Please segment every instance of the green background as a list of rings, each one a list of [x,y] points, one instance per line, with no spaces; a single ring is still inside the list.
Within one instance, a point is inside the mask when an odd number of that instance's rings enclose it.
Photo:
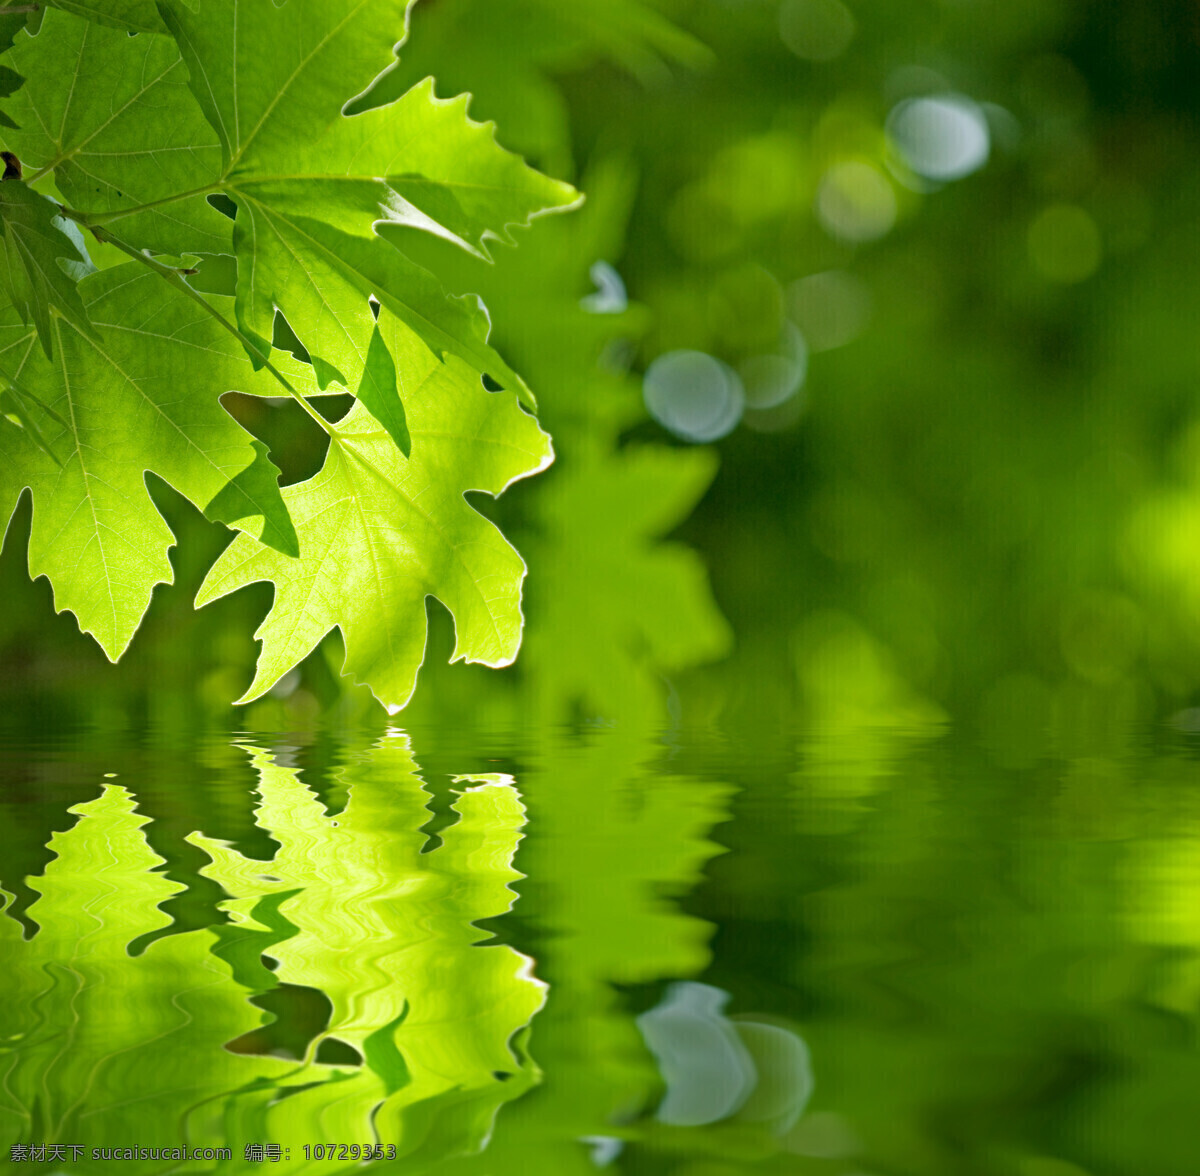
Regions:
[[[70,984],[109,983],[177,1025],[155,1064],[175,1082],[137,1129],[162,1142],[186,1120],[196,1139],[317,1141],[383,1100],[418,1148],[406,1169],[557,1176],[594,1170],[582,1137],[621,1139],[615,1171],[693,1176],[829,1173],[833,1176],[1184,1176],[1194,1170],[1200,859],[1195,774],[1200,712],[1200,415],[1197,411],[1200,19],[1190,3],[854,2],[843,11],[797,1],[421,0],[393,86],[435,75],[442,96],[470,90],[474,117],[496,119],[500,141],[589,196],[581,211],[538,221],[489,266],[443,251],[435,259],[451,287],[485,295],[498,349],[534,389],[558,462],[485,509],[529,563],[524,651],[509,671],[450,665],[450,618],[432,604],[429,655],[400,737],[365,690],[343,690],[336,634],[265,699],[239,710],[271,588],[261,584],[193,612],[195,589],[228,535],[151,477],[151,489],[178,536],[175,586],[161,587],[128,655],[114,668],[24,571],[27,505],[9,529],[0,566],[5,888],[26,928],[4,919],[16,995],[3,1106],[38,1130],[148,1094],[137,1060],[164,1028],[114,1010],[92,1014],[105,1033],[69,1067],[14,1041],[80,1010]],[[816,1092],[800,1120],[671,1125],[654,1116],[664,1087],[634,1017],[664,1001],[669,981],[704,982],[730,994],[728,1011],[800,1036],[811,1050]],[[407,886],[460,895],[431,934],[455,977],[414,961],[405,990],[415,1009],[454,995],[484,1026],[425,1045],[404,1036],[403,1007],[379,997],[322,1057],[315,1042],[370,986],[302,950],[306,937],[333,946],[379,895]],[[652,419],[642,376],[660,355],[694,349],[736,368],[800,331],[810,349],[804,385],[778,407],[751,412],[714,444],[695,445]],[[950,94],[986,119],[988,160],[968,175],[936,184],[915,174],[891,128],[902,102]],[[237,411],[295,482],[321,465],[320,433],[298,411],[246,401]],[[80,900],[113,884],[126,899],[71,980],[51,959],[74,958]],[[529,953],[549,991],[543,1011],[526,979],[476,961],[468,945],[480,920],[506,950]],[[410,929],[409,912],[373,929],[359,969],[390,975]],[[623,313],[589,310],[594,262],[614,266],[630,296]],[[310,1088],[273,1105],[253,1078]],[[451,1074],[469,1096],[455,1102],[418,1065]],[[483,1156],[446,1158],[481,1142],[497,1106],[500,1126]],[[404,1060],[371,1048],[380,1031],[395,1032]],[[349,796],[367,815],[339,834]],[[203,1009],[179,996],[211,979]],[[279,976],[260,961],[279,942]]]

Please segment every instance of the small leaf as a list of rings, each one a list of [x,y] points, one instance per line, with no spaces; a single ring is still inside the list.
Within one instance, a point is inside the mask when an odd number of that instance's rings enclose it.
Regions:
[[[389,244],[348,234],[323,222],[294,216],[286,209],[269,207],[247,199],[242,202],[234,232],[239,274],[236,308],[240,330],[254,341],[272,337],[277,306],[282,308],[290,325],[313,359],[322,388],[336,378],[350,391],[356,390],[365,370],[375,323],[369,300],[372,296],[420,341],[437,354],[456,354],[478,370],[497,373],[507,387],[525,390],[525,385],[487,342],[490,322],[477,298],[449,298],[436,277]],[[244,273],[254,274],[251,281],[241,280]]]
[[[406,458],[411,455],[411,441],[403,405],[398,391],[396,367],[377,325],[372,334],[367,360],[357,397],[386,430]]]
[[[151,469],[211,517],[252,532],[294,555],[297,541],[265,450],[226,413],[218,399],[226,390],[277,393],[279,384],[266,372],[254,374],[237,341],[184,294],[136,262],[98,271],[79,285],[89,312],[102,333],[88,335],[55,319],[55,359],[50,363],[38,352],[32,330],[20,325],[12,309],[0,314],[0,364],[25,393],[25,410],[35,419],[61,465],[53,463],[16,428],[0,429],[0,520],[6,520],[24,487],[32,488],[34,507],[29,549],[30,573],[50,577],[57,609],[72,611],[114,661],[126,648],[148,605],[154,586],[174,579],[167,553],[175,539],[146,491],[145,472]],[[277,355],[278,363],[301,388],[305,369]]]
[[[47,358],[52,358],[51,308],[57,309],[81,334],[95,338],[74,279],[60,266],[60,260],[79,262],[77,246],[57,224],[58,210],[54,202],[32,191],[19,179],[0,180],[0,226],[3,232],[3,248],[0,252],[0,277],[12,303],[26,323],[34,323]]]
[[[270,461],[268,447],[256,438],[250,441],[256,456],[251,464],[226,483],[204,509],[205,518],[232,526],[245,519],[260,515],[264,520],[260,538],[263,543],[292,557],[300,555],[299,544],[292,521],[285,510],[263,511],[261,504],[271,502],[279,495],[278,480],[280,470]]]

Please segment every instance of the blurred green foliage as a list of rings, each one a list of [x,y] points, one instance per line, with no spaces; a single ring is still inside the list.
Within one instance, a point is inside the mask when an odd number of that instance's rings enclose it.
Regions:
[[[526,650],[515,669],[498,674],[439,665],[450,653],[446,617],[436,614],[418,716],[618,720],[677,707],[696,724],[826,720],[843,713],[949,715],[976,728],[1004,762],[1031,762],[1052,746],[1083,747],[1154,714],[1193,724],[1200,677],[1200,492],[1195,338],[1198,185],[1194,75],[1200,56],[1195,14],[1179,0],[1116,9],[1100,3],[886,3],[882,0],[630,0],[600,17],[594,5],[422,0],[398,67],[381,83],[396,92],[432,73],[442,95],[471,90],[473,116],[498,120],[502,142],[587,188],[590,203],[573,216],[537,224],[488,266],[427,241],[454,287],[484,293],[498,346],[528,378],[559,453],[556,468],[491,507],[528,561]],[[151,477],[154,493],[189,541],[175,553],[178,586],[159,590],[142,638],[115,671],[61,618],[49,620],[47,585],[22,582],[23,517],[11,526],[4,555],[0,641],[12,703],[75,716],[104,708],[181,719],[231,716],[224,701],[245,686],[254,649],[240,634],[266,611],[270,588],[259,586],[192,614],[197,572],[222,544],[222,533]],[[697,445],[653,420],[642,397],[642,373],[679,349],[711,355],[744,394],[744,410],[711,446]],[[339,688],[337,634],[271,697],[236,720],[265,728],[376,713],[366,697]],[[240,415],[277,450],[290,480],[320,463],[318,431],[286,407],[253,404]]]

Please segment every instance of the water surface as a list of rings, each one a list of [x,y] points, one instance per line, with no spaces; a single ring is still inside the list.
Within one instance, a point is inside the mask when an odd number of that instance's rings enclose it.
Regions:
[[[1110,1176],[1192,1172],[1200,967],[1200,816],[1195,739],[1154,730],[1122,758],[1045,758],[1018,770],[940,724],[747,736],[606,728],[485,731],[434,729],[279,733],[77,730],[51,739],[9,735],[0,750],[2,954],[8,983],[0,1019],[0,1163],[61,1173],[108,1170],[125,1148],[149,1149],[119,1162],[127,1173],[380,1170],[491,1176],[565,1176],[596,1171],[694,1176],[750,1174]]]

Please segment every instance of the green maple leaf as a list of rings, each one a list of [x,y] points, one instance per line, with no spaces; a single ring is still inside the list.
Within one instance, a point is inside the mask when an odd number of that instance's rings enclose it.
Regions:
[[[114,661],[125,650],[147,607],[155,584],[173,582],[168,550],[175,538],[149,497],[143,475],[151,469],[203,510],[209,518],[243,527],[292,555],[299,549],[265,449],[230,418],[217,399],[224,391],[277,392],[279,387],[267,372],[254,373],[236,340],[183,293],[137,264],[100,271],[78,286],[97,333],[88,336],[70,322],[52,319],[55,342],[53,363],[38,353],[33,334],[10,309],[0,319],[0,370],[18,390],[55,457],[51,460],[20,427],[0,417],[0,519],[7,521],[24,487],[32,489],[34,509],[29,548],[30,574],[50,577],[58,610],[69,609]],[[292,364],[293,380],[303,379],[302,365]]]
[[[457,640],[454,657],[498,667],[513,661],[521,638],[520,594],[525,564],[494,526],[467,505],[462,492],[474,489],[497,495],[515,479],[540,471],[552,460],[549,438],[519,406],[513,392],[487,393],[467,365],[452,357],[444,363],[403,333],[385,311],[379,321],[402,381],[412,450],[406,462],[389,435],[360,403],[335,427],[324,468],[312,479],[282,492],[302,546],[300,559],[290,559],[240,535],[213,565],[198,594],[197,607],[258,580],[275,582],[274,605],[256,634],[263,642],[255,679],[240,702],[256,699],[312,650],[335,625],[341,629],[347,650],[344,670],[367,684],[393,713],[409,701],[423,657],[426,633],[425,596],[437,596],[456,618]]]
[[[532,501],[530,525],[517,542],[538,573],[530,597],[531,628],[521,658],[531,696],[548,721],[558,722],[580,702],[589,712],[623,722],[642,721],[662,708],[663,676],[728,654],[733,634],[714,600],[700,555],[682,543],[661,540],[686,519],[717,473],[717,454],[709,449],[620,443],[621,436],[645,417],[640,386],[627,376],[603,368],[596,359],[615,343],[640,337],[647,325],[643,310],[633,305],[622,313],[591,314],[581,304],[591,260],[616,253],[637,181],[626,163],[610,157],[595,163],[587,177],[588,205],[577,215],[548,222],[517,250],[506,250],[490,267],[459,251],[449,254],[442,269],[451,288],[472,288],[497,307],[496,329],[517,366],[543,388],[539,414],[554,436],[560,464]]]
[[[388,105],[347,118],[342,106],[386,64],[405,31],[407,4],[352,0],[292,0],[286,5],[237,5],[231,0],[211,0],[198,11],[179,1],[162,8],[175,38],[127,36],[58,12],[47,12],[39,37],[18,36],[11,60],[32,79],[7,105],[19,127],[4,136],[34,178],[51,173],[66,202],[81,219],[134,246],[174,254],[236,251],[239,264],[237,318],[256,360],[281,308],[310,353],[322,388],[334,379],[355,392],[367,367],[374,322],[368,299],[374,294],[435,351],[456,353],[506,386],[524,388],[518,377],[487,344],[487,327],[474,304],[448,299],[432,277],[395,250],[381,250],[372,226],[382,221],[417,226],[482,252],[488,237],[506,238],[508,226],[577,200],[574,189],[538,174],[496,144],[492,129],[467,118],[465,97],[441,102],[427,81]],[[205,199],[219,192],[234,200],[238,213],[231,245],[229,223]]]
[[[47,358],[52,356],[51,308],[57,310],[77,330],[86,335],[94,335],[74,280],[60,264],[60,259],[78,263],[81,259],[78,250],[59,223],[57,206],[16,179],[0,180],[0,232],[3,238],[0,253],[0,283],[25,323],[33,322]]]
[[[195,12],[180,0],[168,0],[162,9],[189,69],[193,94],[221,142],[224,159],[220,188],[238,204],[234,241],[239,263],[238,326],[253,340],[269,338],[278,307],[312,356],[322,386],[335,379],[353,391],[363,375],[374,325],[367,298],[388,296],[409,308],[395,313],[432,348],[461,354],[482,371],[499,372],[505,385],[520,386],[517,378],[482,340],[469,315],[455,309],[410,262],[392,257],[390,274],[381,276],[373,226],[382,221],[413,225],[481,250],[486,236],[507,237],[507,226],[576,201],[575,191],[534,171],[496,144],[491,127],[467,119],[465,98],[442,103],[427,81],[389,105],[347,118],[342,109],[386,64],[403,32],[408,4],[368,4],[363,0],[291,0],[286,6],[237,4],[232,0],[212,0]]]
[[[235,241],[243,245],[243,233],[256,237],[251,261],[258,285],[287,290],[298,297],[285,303],[288,320],[302,339],[319,339],[319,354],[310,353],[320,387],[335,379],[352,391],[367,368],[374,321],[368,299],[373,296],[415,336],[434,351],[458,355],[480,372],[492,374],[503,386],[524,389],[524,383],[487,342],[491,322],[476,298],[449,298],[436,278],[388,243],[356,237],[322,222],[277,211],[263,217],[251,206],[242,227],[235,228]],[[250,338],[262,340],[257,329],[266,330],[273,322],[275,298],[260,299],[249,323],[239,313],[239,322]],[[239,310],[256,297],[239,281]],[[297,276],[296,256],[304,259],[302,276]]]
[[[459,0],[455,4],[423,5],[417,9],[420,35],[395,65],[379,76],[362,98],[348,105],[347,113],[393,99],[424,76],[434,62],[438,80],[454,89],[469,89],[500,123],[507,141],[518,150],[532,150],[540,160],[561,151],[570,139],[564,100],[544,74],[570,61],[573,69],[597,56],[648,78],[662,77],[667,60],[700,67],[715,60],[711,51],[643,0],[606,0],[603,4],[554,0],[508,0],[501,6],[490,0]],[[513,28],[521,29],[520,39],[512,36]],[[496,53],[497,44],[504,45],[504,53]]]
[[[436,278],[376,231],[382,223],[444,237],[480,256],[512,226],[576,201],[574,189],[535,173],[467,115],[467,98],[440,101],[427,80],[390,103],[348,116],[346,107],[390,61],[405,32],[410,0],[290,0],[285,4],[208,0],[53,0],[36,36],[16,30],[7,57],[28,82],[8,95],[4,145],[19,157],[29,180],[2,184],[10,315],[0,305],[1,507],[5,518],[25,486],[34,492],[31,574],[50,576],[58,609],[70,608],[113,658],[123,652],[158,582],[170,582],[170,532],[147,496],[144,474],[153,470],[214,518],[245,531],[205,583],[210,597],[237,586],[235,574],[276,581],[253,697],[338,624],[347,638],[348,666],[396,708],[408,698],[423,651],[423,596],[437,593],[460,619],[460,656],[497,665],[511,661],[520,639],[521,559],[461,498],[463,489],[499,490],[549,461],[549,441],[512,398],[529,390],[488,344],[489,319],[477,297],[448,297]],[[336,430],[323,473],[287,495],[304,517],[305,538],[298,539],[265,452],[222,412],[217,399],[226,390],[279,395],[270,344],[282,314],[312,361],[287,365],[296,396],[339,382],[361,400]],[[66,217],[155,271],[134,276],[123,266],[79,280],[91,262],[53,220],[60,208],[33,189],[52,190]],[[235,298],[200,295],[181,284],[187,256],[232,254],[236,261]],[[332,546],[323,521],[350,505],[349,542]],[[17,318],[34,321],[52,363],[35,362]],[[484,391],[482,373],[511,390],[499,400]],[[372,599],[384,622],[367,624]]]
[[[6,111],[18,127],[4,132],[5,145],[19,156],[29,178],[51,172],[66,205],[95,217],[117,214],[107,231],[139,247],[170,254],[230,251],[230,222],[200,194],[181,195],[215,182],[221,173],[222,148],[187,87],[188,73],[173,42],[165,36],[135,36],[55,11],[48,11],[38,37],[18,36],[7,58],[28,80],[6,104]],[[145,209],[139,213],[125,213],[131,206]],[[73,85],[64,87],[63,78],[75,79]]]

